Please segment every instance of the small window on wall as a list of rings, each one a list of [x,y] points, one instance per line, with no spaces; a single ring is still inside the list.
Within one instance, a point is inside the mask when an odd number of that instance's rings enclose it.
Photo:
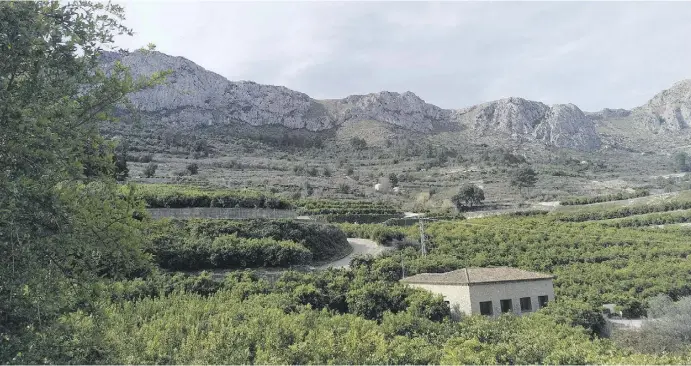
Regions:
[[[542,296],[538,296],[538,303],[540,308],[547,306],[548,302],[548,296],[546,295]]]
[[[480,311],[481,315],[491,316],[493,313],[493,308],[492,301],[488,301],[484,302],[480,302]]]
[[[512,300],[510,299],[500,300],[501,309],[502,313],[507,313],[512,311]]]
[[[520,298],[521,313],[522,312],[528,312],[532,311],[532,307],[531,298],[529,297],[522,297],[524,298]]]

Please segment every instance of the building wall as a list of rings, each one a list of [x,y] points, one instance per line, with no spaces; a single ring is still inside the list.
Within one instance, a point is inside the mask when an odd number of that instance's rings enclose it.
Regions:
[[[448,301],[453,314],[458,315],[461,313],[470,314],[471,310],[471,302],[469,292],[469,287],[464,285],[447,285],[425,284],[418,284],[410,283],[409,286],[426,290],[436,294],[440,294],[444,297],[444,301]]]
[[[488,301],[492,301],[493,311],[493,315],[497,316],[501,314],[501,309],[500,300],[511,299],[514,313],[521,314],[520,303],[520,298],[525,297],[531,297],[532,311],[536,311],[539,309],[538,300],[538,296],[548,295],[548,301],[554,301],[554,295],[553,284],[550,278],[545,280],[537,280],[495,283],[481,284],[471,284],[469,287],[469,296],[471,313],[476,314],[480,314],[480,302]]]

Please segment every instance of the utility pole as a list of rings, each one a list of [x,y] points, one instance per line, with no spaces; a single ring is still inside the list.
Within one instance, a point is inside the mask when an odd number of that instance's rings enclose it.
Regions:
[[[419,222],[420,234],[421,252],[424,257],[427,253],[426,252],[425,238],[424,229],[424,222],[423,218],[420,218]]]

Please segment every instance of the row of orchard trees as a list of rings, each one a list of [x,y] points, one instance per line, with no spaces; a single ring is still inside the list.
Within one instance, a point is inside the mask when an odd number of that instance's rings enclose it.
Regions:
[[[414,252],[403,252],[391,262],[406,268],[406,273],[441,272],[469,266],[511,266],[556,274],[555,284],[557,296],[577,299],[596,305],[614,303],[622,305],[628,316],[639,316],[644,314],[643,306],[646,299],[660,293],[676,297],[691,294],[689,286],[691,266],[687,258],[691,253],[687,230],[666,231],[629,228],[617,228],[597,223],[570,223],[557,221],[549,215],[536,215],[527,217],[513,216],[496,217],[465,221],[429,223],[426,228],[428,255],[423,257]],[[414,237],[420,235],[416,227],[402,228],[407,236]]]
[[[342,231],[332,226],[285,220],[245,220],[241,221],[208,219],[174,220],[165,219],[150,223],[146,228],[146,243],[144,247],[145,252],[151,254],[155,262],[161,267],[171,270],[225,269],[234,268],[275,266],[284,267],[309,263],[313,260],[325,260],[347,252],[349,248],[346,237]]]
[[[190,278],[153,275],[147,280],[104,283],[98,293],[100,300],[91,314],[81,311],[71,312],[45,330],[45,336],[37,339],[32,352],[23,354],[13,361],[21,363],[120,363],[317,364],[563,364],[608,363],[683,363],[690,359],[682,353],[674,356],[642,355],[616,347],[612,342],[595,338],[584,328],[573,326],[574,322],[588,317],[594,313],[576,302],[557,302],[530,316],[505,315],[496,320],[479,316],[467,317],[457,322],[449,318],[449,309],[441,297],[389,282],[370,267],[359,265],[352,271],[332,271],[315,274],[287,273],[273,285],[248,273],[232,273],[222,282],[215,282],[205,275]]]

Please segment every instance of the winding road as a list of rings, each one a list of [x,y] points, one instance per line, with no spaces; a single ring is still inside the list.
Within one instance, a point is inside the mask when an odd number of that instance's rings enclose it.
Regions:
[[[350,254],[343,258],[317,267],[317,269],[322,270],[330,268],[349,268],[350,262],[354,257],[361,255],[368,255],[366,254],[376,255],[392,248],[388,247],[382,246],[371,240],[360,238],[347,238],[348,242],[354,250]]]

